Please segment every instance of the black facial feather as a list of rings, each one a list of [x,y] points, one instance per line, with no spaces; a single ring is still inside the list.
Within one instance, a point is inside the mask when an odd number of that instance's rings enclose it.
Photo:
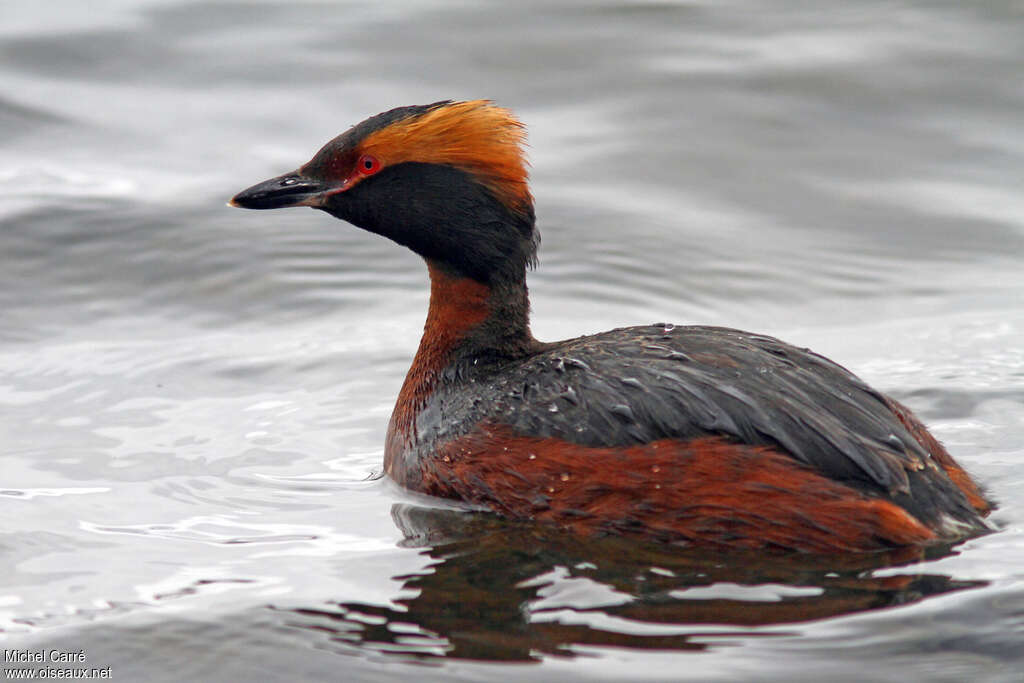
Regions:
[[[451,166],[408,162],[383,169],[380,173],[357,184],[350,190],[333,195],[322,208],[336,217],[388,238],[451,270],[486,284],[522,279],[524,271],[535,260],[536,244],[532,207],[523,216],[513,212],[467,172]]]

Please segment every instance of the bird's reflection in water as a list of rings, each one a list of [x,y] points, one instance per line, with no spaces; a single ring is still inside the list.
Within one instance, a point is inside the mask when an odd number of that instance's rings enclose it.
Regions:
[[[398,577],[405,589],[391,607],[347,602],[287,610],[288,626],[315,631],[322,647],[324,636],[341,651],[364,650],[424,658],[447,657],[496,661],[521,661],[578,654],[593,646],[666,650],[701,650],[738,638],[798,633],[798,628],[768,628],[913,602],[943,593],[979,586],[984,582],[959,581],[940,575],[913,572],[875,577],[873,570],[951,554],[949,547],[904,550],[858,557],[791,555],[713,551],[643,543],[624,538],[585,539],[544,526],[506,521],[491,515],[398,504],[391,513],[405,536],[405,546],[422,547],[431,561],[420,574]]]

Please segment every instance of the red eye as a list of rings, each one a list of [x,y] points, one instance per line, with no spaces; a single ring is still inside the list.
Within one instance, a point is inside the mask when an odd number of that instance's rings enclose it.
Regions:
[[[357,169],[359,173],[365,176],[369,176],[378,172],[381,167],[379,160],[373,156],[364,154],[357,160]]]

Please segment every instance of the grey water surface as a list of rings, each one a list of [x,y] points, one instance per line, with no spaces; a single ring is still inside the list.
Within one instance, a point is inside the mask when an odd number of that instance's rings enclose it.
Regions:
[[[116,681],[477,680],[763,680],[1024,681],[1024,6],[1021,2],[714,0],[687,2],[192,2],[185,0],[5,1],[0,10],[0,647],[7,651],[77,652]],[[875,558],[869,565],[687,552],[614,539],[587,540],[456,510],[410,495],[379,476],[386,422],[424,321],[426,270],[413,254],[315,211],[242,212],[224,206],[235,191],[300,165],[334,134],[380,110],[448,98],[490,98],[516,111],[529,128],[533,186],[542,238],[539,269],[530,276],[534,335],[548,340],[654,321],[727,325],[772,334],[833,358],[916,410],[998,502],[995,533],[920,556]],[[68,669],[70,663],[5,663],[3,668]]]

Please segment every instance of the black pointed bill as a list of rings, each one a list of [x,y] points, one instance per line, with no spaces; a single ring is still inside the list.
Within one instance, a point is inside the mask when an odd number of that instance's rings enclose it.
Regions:
[[[320,207],[327,195],[338,189],[323,181],[304,176],[298,170],[259,183],[237,194],[228,202],[230,206],[249,209],[272,209],[303,206],[312,207]]]

